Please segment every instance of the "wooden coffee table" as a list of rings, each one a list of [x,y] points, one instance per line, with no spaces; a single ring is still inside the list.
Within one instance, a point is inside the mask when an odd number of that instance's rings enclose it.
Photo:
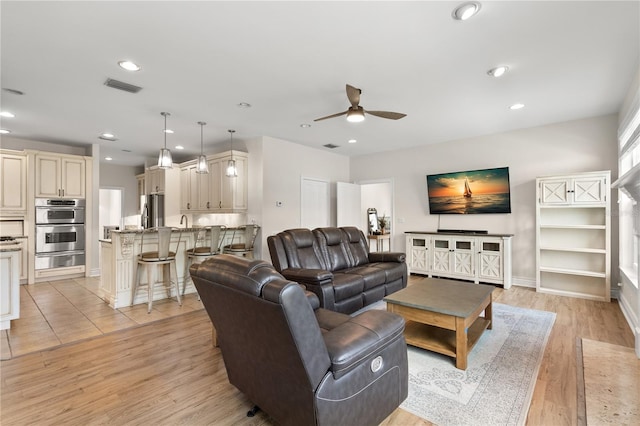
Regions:
[[[463,370],[467,369],[467,356],[485,329],[492,329],[492,294],[494,287],[489,285],[468,283],[445,279],[427,278],[384,298],[387,304],[387,310],[400,315],[406,319],[405,338],[408,344],[456,358],[456,367]],[[479,316],[484,310],[484,317]]]

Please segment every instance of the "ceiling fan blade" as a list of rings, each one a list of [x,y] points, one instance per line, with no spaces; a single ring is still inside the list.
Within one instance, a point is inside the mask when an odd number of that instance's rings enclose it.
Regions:
[[[342,112],[327,116],[316,119],[313,121],[319,121],[323,120],[340,116],[345,115],[346,115],[348,111],[343,111],[345,112]]]
[[[347,83],[346,88],[347,96],[352,106],[352,107],[357,108],[359,104],[360,100],[360,98],[361,90],[352,86],[348,84]]]
[[[366,113],[372,115],[383,118],[397,120],[402,118],[406,116],[406,114],[394,112],[382,111],[373,111],[365,110]]]

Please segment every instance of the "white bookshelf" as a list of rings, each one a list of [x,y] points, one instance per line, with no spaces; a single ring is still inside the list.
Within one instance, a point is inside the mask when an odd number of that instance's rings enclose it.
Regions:
[[[562,176],[537,178],[537,220],[536,243],[537,276],[536,289],[540,292],[605,301],[610,301],[610,171],[604,171]]]

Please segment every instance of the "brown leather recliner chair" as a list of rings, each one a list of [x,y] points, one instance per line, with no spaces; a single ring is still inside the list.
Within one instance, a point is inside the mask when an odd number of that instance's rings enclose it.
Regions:
[[[268,263],[258,260],[253,261],[229,255],[220,255],[191,266],[190,272],[198,292],[215,327],[230,382],[245,394],[254,403],[281,425],[377,425],[394,411],[408,395],[407,349],[403,335],[404,320],[397,315],[381,310],[369,310],[354,317],[320,308],[318,298],[298,284],[284,278]]]

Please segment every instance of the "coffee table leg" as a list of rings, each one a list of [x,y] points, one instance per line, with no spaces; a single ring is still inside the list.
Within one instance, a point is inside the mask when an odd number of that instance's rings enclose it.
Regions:
[[[456,317],[456,368],[466,370],[467,366],[467,348],[468,350],[467,341],[467,330],[465,326],[465,318]]]
[[[488,330],[492,329],[493,322],[492,319],[492,301],[490,300],[488,305],[485,309],[485,319],[491,322],[489,324],[487,328]]]

